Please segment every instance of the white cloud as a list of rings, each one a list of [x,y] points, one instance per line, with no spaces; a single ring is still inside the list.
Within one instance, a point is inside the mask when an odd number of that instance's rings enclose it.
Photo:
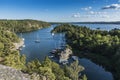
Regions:
[[[110,16],[108,15],[100,15],[101,18],[110,18]]]
[[[76,13],[71,16],[74,18],[80,18],[80,13]]]
[[[92,9],[92,7],[90,5],[89,7],[81,8],[83,10],[87,11]]]
[[[110,18],[110,17],[107,12],[102,12],[104,11],[100,12],[102,11],[90,11],[86,14],[84,14],[76,13],[71,16],[74,18],[94,18],[92,17],[97,18],[99,17],[100,18]]]
[[[105,6],[101,9],[117,9],[115,10],[120,9],[120,4],[113,4]]]
[[[102,12],[104,11],[100,12],[102,11],[90,11],[87,13],[93,17],[98,18],[98,17],[101,18],[110,18],[110,17],[107,12]]]
[[[91,14],[95,14],[95,12],[93,11],[88,12]]]
[[[107,12],[100,12],[94,11],[90,11],[89,14],[94,15],[96,15],[107,14]]]

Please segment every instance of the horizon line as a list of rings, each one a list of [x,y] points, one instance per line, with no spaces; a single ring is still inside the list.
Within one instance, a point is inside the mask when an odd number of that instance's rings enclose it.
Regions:
[[[34,19],[27,18],[23,19],[0,19],[1,20],[34,20],[47,22],[52,23],[89,23],[102,22],[120,22],[120,21],[63,21],[65,22],[61,21],[47,21],[38,19]]]

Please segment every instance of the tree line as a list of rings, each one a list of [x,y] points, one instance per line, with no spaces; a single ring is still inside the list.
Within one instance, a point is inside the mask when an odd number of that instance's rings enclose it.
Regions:
[[[36,59],[29,62],[26,62],[26,57],[25,55],[21,55],[18,50],[13,50],[13,48],[16,47],[12,44],[14,43],[19,43],[21,39],[14,33],[17,32],[26,32],[29,30],[25,30],[21,28],[21,24],[22,25],[23,25],[26,27],[24,28],[29,27],[25,25],[36,24],[36,25],[39,24],[34,21],[28,20],[23,21],[19,20],[20,21],[13,20],[11,21],[3,20],[1,21],[0,22],[0,29],[1,27],[0,32],[0,64],[1,64],[12,67],[13,68],[20,70],[25,73],[30,75],[31,76],[31,80],[46,80],[44,79],[49,80],[76,80],[80,79],[83,80],[87,80],[87,79],[86,75],[80,76],[79,78],[79,72],[83,71],[83,67],[78,64],[78,61],[74,62],[69,65],[64,66],[60,66],[60,65],[52,61],[51,61],[47,56],[43,62],[40,62],[40,61]],[[43,22],[42,24],[38,23],[41,25],[42,25],[45,23]],[[44,27],[45,26],[46,28],[46,21]],[[12,31],[13,29],[15,30],[14,32]],[[18,26],[19,24],[20,26]]]
[[[0,29],[3,30],[7,30],[18,33],[19,32],[27,32],[40,29],[40,28],[44,28],[50,26],[50,24],[46,22],[34,20],[25,19],[27,20],[0,20]]]
[[[79,56],[80,57],[86,57],[92,60],[97,63],[101,64],[102,65],[107,69],[111,71],[113,74],[115,79],[118,80],[120,79],[120,29],[116,29],[116,28],[109,31],[97,29],[95,30],[93,30],[85,26],[80,26],[68,24],[62,24],[58,26],[54,28],[55,29],[51,32],[58,33],[64,32],[65,34],[67,44],[72,47],[73,52],[74,50],[75,55]]]

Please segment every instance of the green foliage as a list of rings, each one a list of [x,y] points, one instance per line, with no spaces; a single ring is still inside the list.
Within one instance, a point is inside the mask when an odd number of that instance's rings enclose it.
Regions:
[[[19,55],[21,54],[17,51],[13,51],[12,48],[14,47],[13,43],[19,42],[20,40],[15,33],[11,32],[7,30],[8,31],[4,30],[0,30],[0,58],[2,58],[2,61],[0,63],[5,65],[10,66],[14,68],[18,69],[22,70],[21,69],[25,68],[26,59],[25,55]]]
[[[26,32],[35,30],[40,29],[40,28],[49,26],[50,24],[47,23],[42,21],[30,20],[0,20],[0,58],[2,58],[2,62],[0,59],[0,63],[5,65],[13,67],[17,69],[23,69],[25,68],[26,60],[25,55],[20,55],[20,53],[15,50],[16,51],[13,51],[14,45],[13,43],[18,43],[20,42],[20,38],[14,33],[17,32]]]
[[[30,62],[28,62],[27,67],[25,71],[26,71],[31,74],[35,72],[38,72],[38,68],[41,67],[41,63],[36,59]]]
[[[49,24],[45,22],[30,20],[1,20],[0,23],[0,63],[17,69],[22,70],[22,71],[30,74],[31,75],[35,73],[35,74],[39,75],[39,79],[41,80],[42,78],[42,80],[46,78],[48,80],[72,80],[70,79],[71,77],[64,75],[66,74],[62,68],[56,63],[52,61],[47,57],[45,59],[41,64],[37,59],[27,63],[26,65],[26,59],[25,55],[20,55],[19,51],[15,50],[13,50],[14,46],[13,43],[17,43],[20,42],[20,38],[16,36],[17,35],[13,32],[24,32],[29,31],[36,30],[43,27],[47,27]],[[79,69],[78,63],[77,64],[73,63],[70,68],[71,68],[72,70],[73,66],[78,67],[78,68],[74,69],[76,72],[76,73],[74,72],[76,75],[80,71]],[[69,45],[68,47],[70,47]]]
[[[20,56],[19,52],[15,51],[12,52],[6,56],[5,57],[3,64],[9,66],[14,67],[12,68],[20,69],[21,70],[25,68],[25,64],[26,60],[25,62],[26,58],[24,55],[22,55]]]
[[[19,42],[20,40],[15,33],[10,32],[8,31],[4,31],[0,30],[0,50],[2,47],[2,51],[6,54],[8,53],[13,46],[13,43]]]
[[[38,74],[39,74],[46,77],[47,80],[55,80],[55,77],[54,72],[53,74],[51,68],[47,67],[39,67],[38,70]]]
[[[35,30],[37,30],[43,27],[47,27],[51,25],[50,24],[46,22],[34,20],[0,20],[0,29],[2,30],[6,30],[14,32],[27,32]]]
[[[0,50],[3,50],[4,48],[4,44],[0,42]]]
[[[120,38],[120,29],[115,29],[108,31],[103,31],[99,29],[95,30],[91,30],[91,29],[86,27],[74,25],[68,24],[62,24],[54,28],[54,30],[52,32],[56,33],[63,32],[67,34],[65,36],[67,40],[67,44],[72,47],[73,52],[77,55],[81,55],[89,58],[93,60],[93,61],[103,65],[108,69],[112,71],[114,76],[115,76],[115,79],[120,79],[120,73],[119,75],[120,67],[120,58],[119,54],[120,50],[119,52]],[[79,54],[79,53],[83,53],[84,54]],[[113,65],[114,64],[116,65]]]
[[[52,63],[50,59],[47,57],[46,57],[42,65],[45,67],[47,67],[51,68],[52,67]]]
[[[77,63],[79,62],[77,61],[73,62],[70,66],[66,66],[65,69],[66,77],[67,75],[70,79],[74,80],[78,80],[79,76],[79,72],[83,71],[85,69]]]
[[[24,72],[29,73],[31,75],[35,73],[35,74],[39,75],[39,79],[41,80],[41,79],[43,80],[45,78],[48,80],[72,80],[70,79],[71,77],[65,75],[66,73],[58,64],[52,61],[47,57],[45,59],[41,64],[37,59],[27,63],[26,65],[26,59],[25,55],[20,55],[20,53],[16,50],[12,50],[14,47],[13,43],[17,43],[20,42],[20,38],[16,36],[17,35],[13,32],[26,32],[36,30],[40,28],[49,26],[49,24],[45,22],[32,20],[0,20],[0,60],[1,58],[0,63],[2,64],[13,67],[14,68],[21,70]],[[80,66],[79,68],[78,63],[73,63],[72,65],[71,63],[70,70],[72,70],[74,65],[76,68],[74,72],[76,75],[77,76],[78,76],[77,72],[81,71]],[[74,77],[76,76],[71,76]],[[69,45],[68,47],[70,47]],[[71,73],[72,75],[72,72]]]
[[[0,56],[2,56],[4,48],[4,44],[0,42]]]
[[[44,61],[41,63],[37,60],[37,59],[30,62],[29,61],[26,68],[27,69],[23,70],[30,74],[34,74],[35,73],[39,75],[40,76],[38,77],[43,79],[44,77],[48,79],[46,80],[72,80],[70,79],[69,78],[65,76],[64,70],[56,63],[52,61],[47,57],[46,57]]]
[[[65,77],[63,69],[61,69],[59,65],[57,63],[53,62],[47,57],[46,57],[42,65],[42,66],[51,68],[51,69],[54,74],[56,78],[55,80],[69,80],[69,78]]]
[[[59,65],[57,63],[53,62],[52,63],[52,71],[55,75],[56,76],[56,80],[71,80],[67,77],[65,77],[65,75],[63,74],[65,74],[63,70],[64,69],[61,69]]]
[[[87,79],[86,75],[83,75],[82,80],[87,80]]]

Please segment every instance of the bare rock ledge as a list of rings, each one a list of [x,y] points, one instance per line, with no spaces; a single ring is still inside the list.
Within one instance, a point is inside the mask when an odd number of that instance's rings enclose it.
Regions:
[[[25,74],[20,71],[7,66],[1,65],[0,66],[0,80],[30,80],[30,76],[27,74]]]

